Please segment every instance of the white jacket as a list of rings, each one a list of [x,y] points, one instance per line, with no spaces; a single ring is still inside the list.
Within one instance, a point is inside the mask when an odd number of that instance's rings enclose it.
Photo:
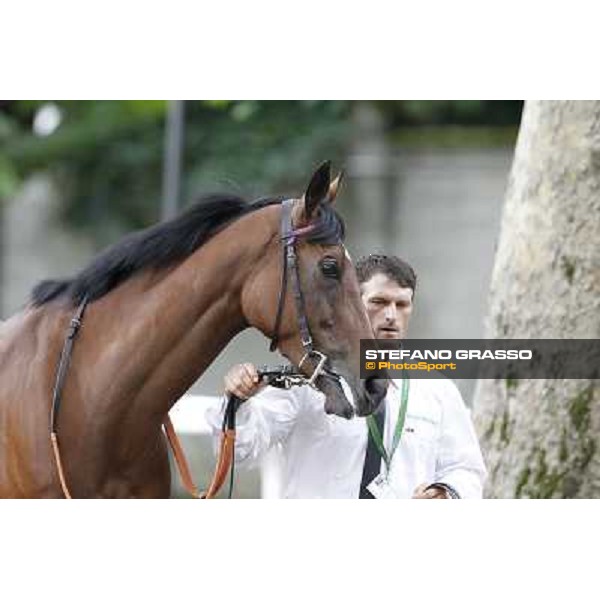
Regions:
[[[287,390],[268,387],[240,406],[237,416],[236,465],[256,466],[270,449],[275,448],[280,456],[282,498],[358,498],[367,443],[368,430],[365,418],[345,419],[323,413],[324,395],[307,386]],[[453,487],[462,498],[481,498],[486,471],[471,419],[460,394],[454,383],[444,377],[436,380],[411,379],[406,421],[401,441],[392,459],[389,482],[398,498],[410,498],[418,485],[423,483],[444,482]],[[384,398],[387,403],[384,442],[389,452],[400,405],[401,383],[398,379]],[[206,416],[215,436],[220,434],[222,412],[211,407]]]

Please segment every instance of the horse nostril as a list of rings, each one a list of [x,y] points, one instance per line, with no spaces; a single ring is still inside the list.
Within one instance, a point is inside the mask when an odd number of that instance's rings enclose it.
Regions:
[[[336,323],[332,320],[334,319],[325,318],[320,320],[319,325],[321,329],[325,329],[330,330],[334,328],[335,324]]]

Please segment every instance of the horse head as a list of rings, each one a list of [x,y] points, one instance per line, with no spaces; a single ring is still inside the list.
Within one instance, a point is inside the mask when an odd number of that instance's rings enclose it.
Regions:
[[[243,294],[243,309],[249,323],[272,339],[272,345],[308,376],[314,375],[315,368],[324,367],[314,379],[315,386],[326,395],[325,412],[348,418],[356,414],[363,417],[376,409],[386,392],[386,382],[374,378],[365,380],[360,377],[360,339],[373,339],[373,332],[363,305],[355,269],[343,243],[345,226],[333,207],[341,182],[341,174],[332,181],[328,161],[314,173],[303,197],[283,202],[278,220],[274,221],[274,234],[262,259]],[[344,392],[339,376],[344,378],[352,391],[354,407]]]

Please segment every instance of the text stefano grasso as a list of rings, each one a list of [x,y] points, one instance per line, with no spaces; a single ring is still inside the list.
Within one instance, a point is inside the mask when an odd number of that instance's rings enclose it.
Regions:
[[[380,349],[369,349],[365,351],[365,360],[450,360],[454,359],[461,360],[484,360],[488,359],[497,360],[531,360],[533,356],[533,350],[506,350],[502,349],[488,350],[472,349],[442,350],[422,350],[394,349],[390,350]]]

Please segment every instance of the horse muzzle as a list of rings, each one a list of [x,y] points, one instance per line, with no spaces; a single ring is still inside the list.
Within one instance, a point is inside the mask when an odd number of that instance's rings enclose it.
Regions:
[[[372,378],[358,381],[358,386],[349,386],[346,390],[339,379],[322,376],[317,378],[317,387],[326,397],[324,409],[327,414],[333,414],[343,418],[349,419],[355,416],[367,416],[376,410],[387,393],[387,380]]]
[[[387,392],[388,384],[388,380],[374,377],[371,377],[360,381],[360,390],[362,393],[359,397],[355,410],[357,416],[367,416],[375,411],[383,400]]]

